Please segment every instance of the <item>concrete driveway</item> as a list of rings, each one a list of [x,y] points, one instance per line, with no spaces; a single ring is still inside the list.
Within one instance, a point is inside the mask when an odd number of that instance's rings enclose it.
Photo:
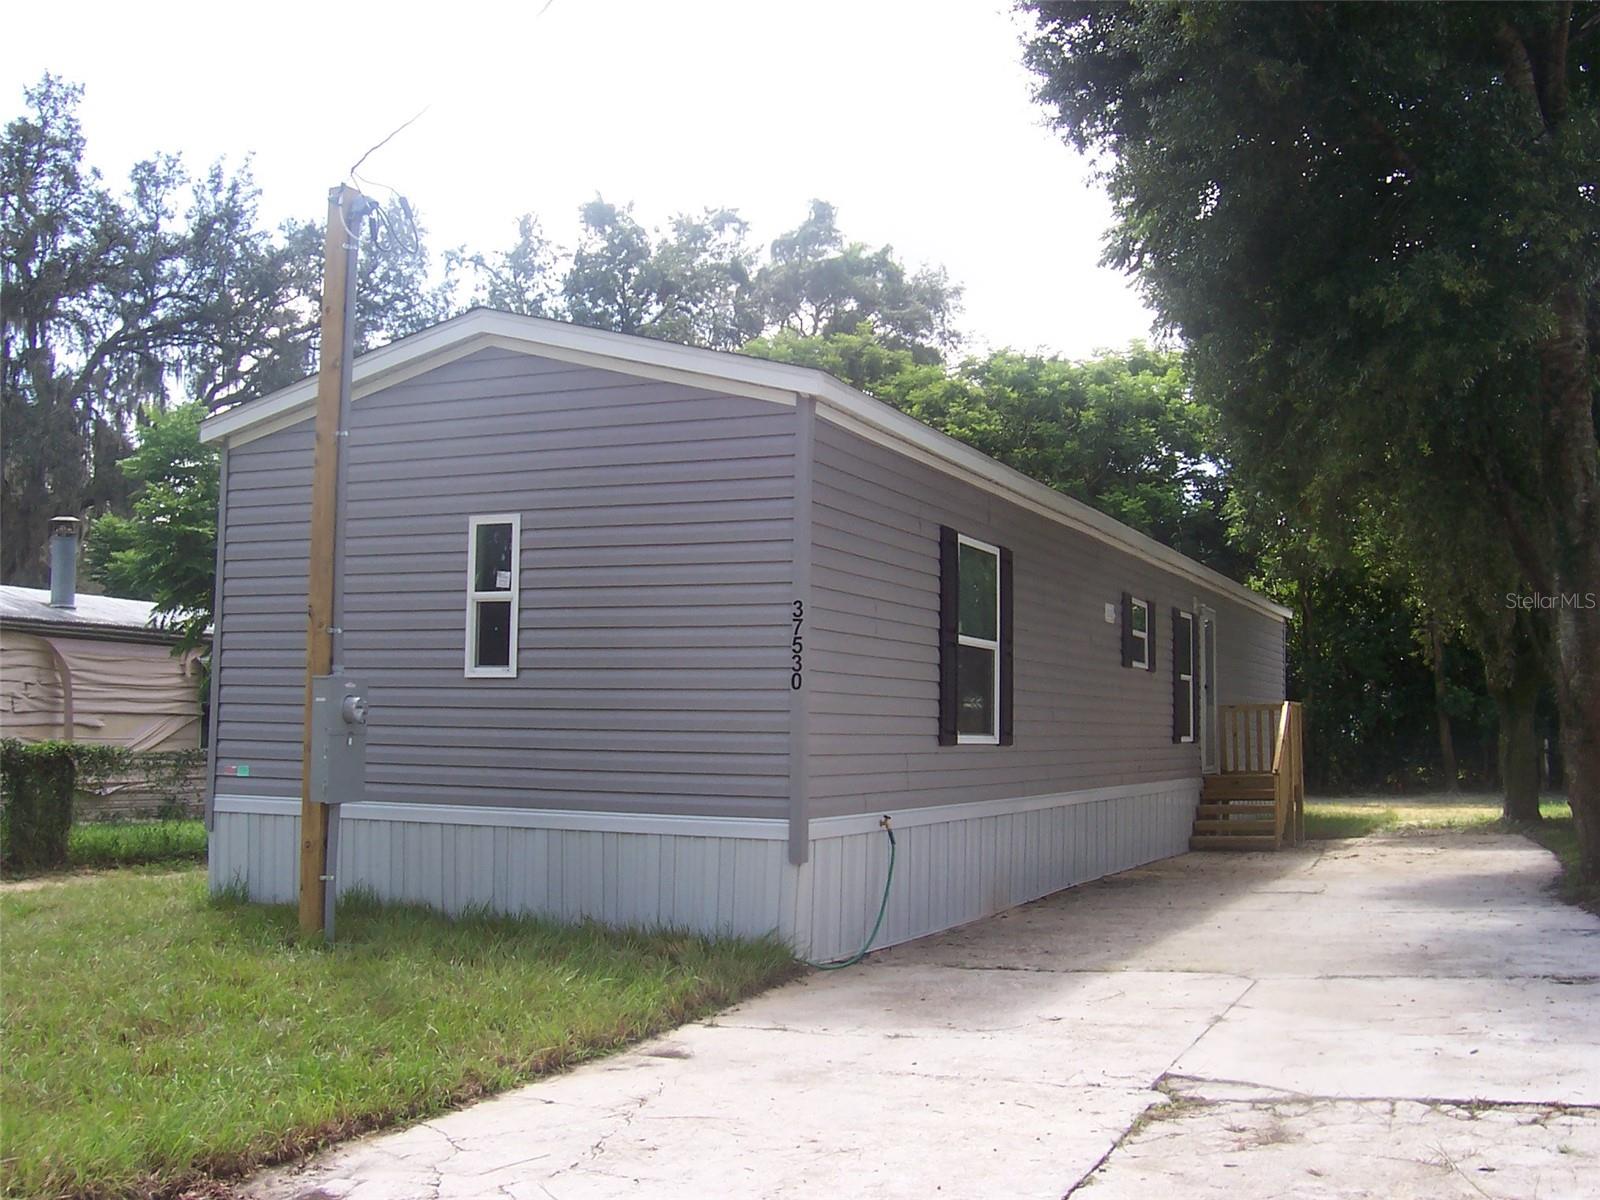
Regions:
[[[972,926],[885,952],[852,970],[814,975],[651,1044],[395,1134],[373,1138],[255,1182],[251,1195],[280,1198],[845,1197],[859,1196],[1110,1197],[1590,1197],[1600,1194],[1600,919],[1551,900],[1552,856],[1517,836],[1440,834],[1335,842],[1278,854],[1191,854],[1072,890]]]

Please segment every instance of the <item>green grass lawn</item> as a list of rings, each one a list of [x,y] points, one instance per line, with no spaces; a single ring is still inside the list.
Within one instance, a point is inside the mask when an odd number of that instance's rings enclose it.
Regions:
[[[1313,839],[1360,837],[1371,833],[1443,830],[1495,832],[1503,830],[1501,797],[1486,794],[1479,796],[1453,796],[1307,798],[1305,809],[1306,837]],[[1548,799],[1541,802],[1541,812],[1547,822],[1566,820],[1570,825],[1570,810],[1564,800]]]
[[[75,824],[69,832],[68,857],[70,866],[76,868],[100,868],[153,863],[204,862],[208,838],[201,820],[95,821]]]
[[[56,875],[74,871],[149,865],[166,865],[205,862],[207,847],[207,834],[202,821],[197,819],[172,819],[168,820],[131,820],[91,821],[74,824],[68,832],[67,862],[65,867],[18,871],[7,868],[3,878],[12,879]]]
[[[584,1059],[715,1010],[791,975],[797,964],[777,942],[713,941],[691,935],[626,933],[475,914],[454,921],[419,909],[355,901],[339,909],[339,944],[333,951],[297,942],[293,911],[209,898],[201,870],[121,872],[20,883],[0,892],[3,1072],[0,1076],[0,1189],[11,1196],[163,1196],[203,1176],[228,1177],[351,1134],[434,1112]]]

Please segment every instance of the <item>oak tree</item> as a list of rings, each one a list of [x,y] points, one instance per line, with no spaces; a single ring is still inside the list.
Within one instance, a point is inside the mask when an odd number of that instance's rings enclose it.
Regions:
[[[1549,674],[1555,686],[1583,873],[1600,880],[1600,453],[1596,437],[1600,317],[1600,198],[1593,167],[1600,158],[1600,11],[1594,4],[1168,4],[1036,3],[1026,58],[1039,77],[1039,97],[1072,143],[1101,156],[1117,215],[1107,259],[1137,274],[1153,307],[1186,341],[1197,388],[1217,405],[1238,465],[1268,492],[1289,499],[1308,487],[1372,497],[1383,508],[1420,488],[1434,498],[1436,518],[1482,532],[1486,550],[1504,547],[1515,561],[1521,594],[1543,597]]]

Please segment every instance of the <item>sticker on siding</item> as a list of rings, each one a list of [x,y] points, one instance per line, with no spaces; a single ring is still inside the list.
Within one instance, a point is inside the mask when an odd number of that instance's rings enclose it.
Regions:
[[[224,774],[232,776],[247,777],[251,775],[251,766],[247,763],[240,763],[238,764],[227,764],[224,768]]]

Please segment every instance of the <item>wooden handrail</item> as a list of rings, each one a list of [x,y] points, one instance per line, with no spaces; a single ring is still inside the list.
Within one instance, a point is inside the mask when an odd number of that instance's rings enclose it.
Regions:
[[[1285,767],[1288,753],[1291,733],[1291,703],[1286,701],[1282,704],[1279,716],[1276,744],[1271,768],[1274,774],[1281,774]]]

